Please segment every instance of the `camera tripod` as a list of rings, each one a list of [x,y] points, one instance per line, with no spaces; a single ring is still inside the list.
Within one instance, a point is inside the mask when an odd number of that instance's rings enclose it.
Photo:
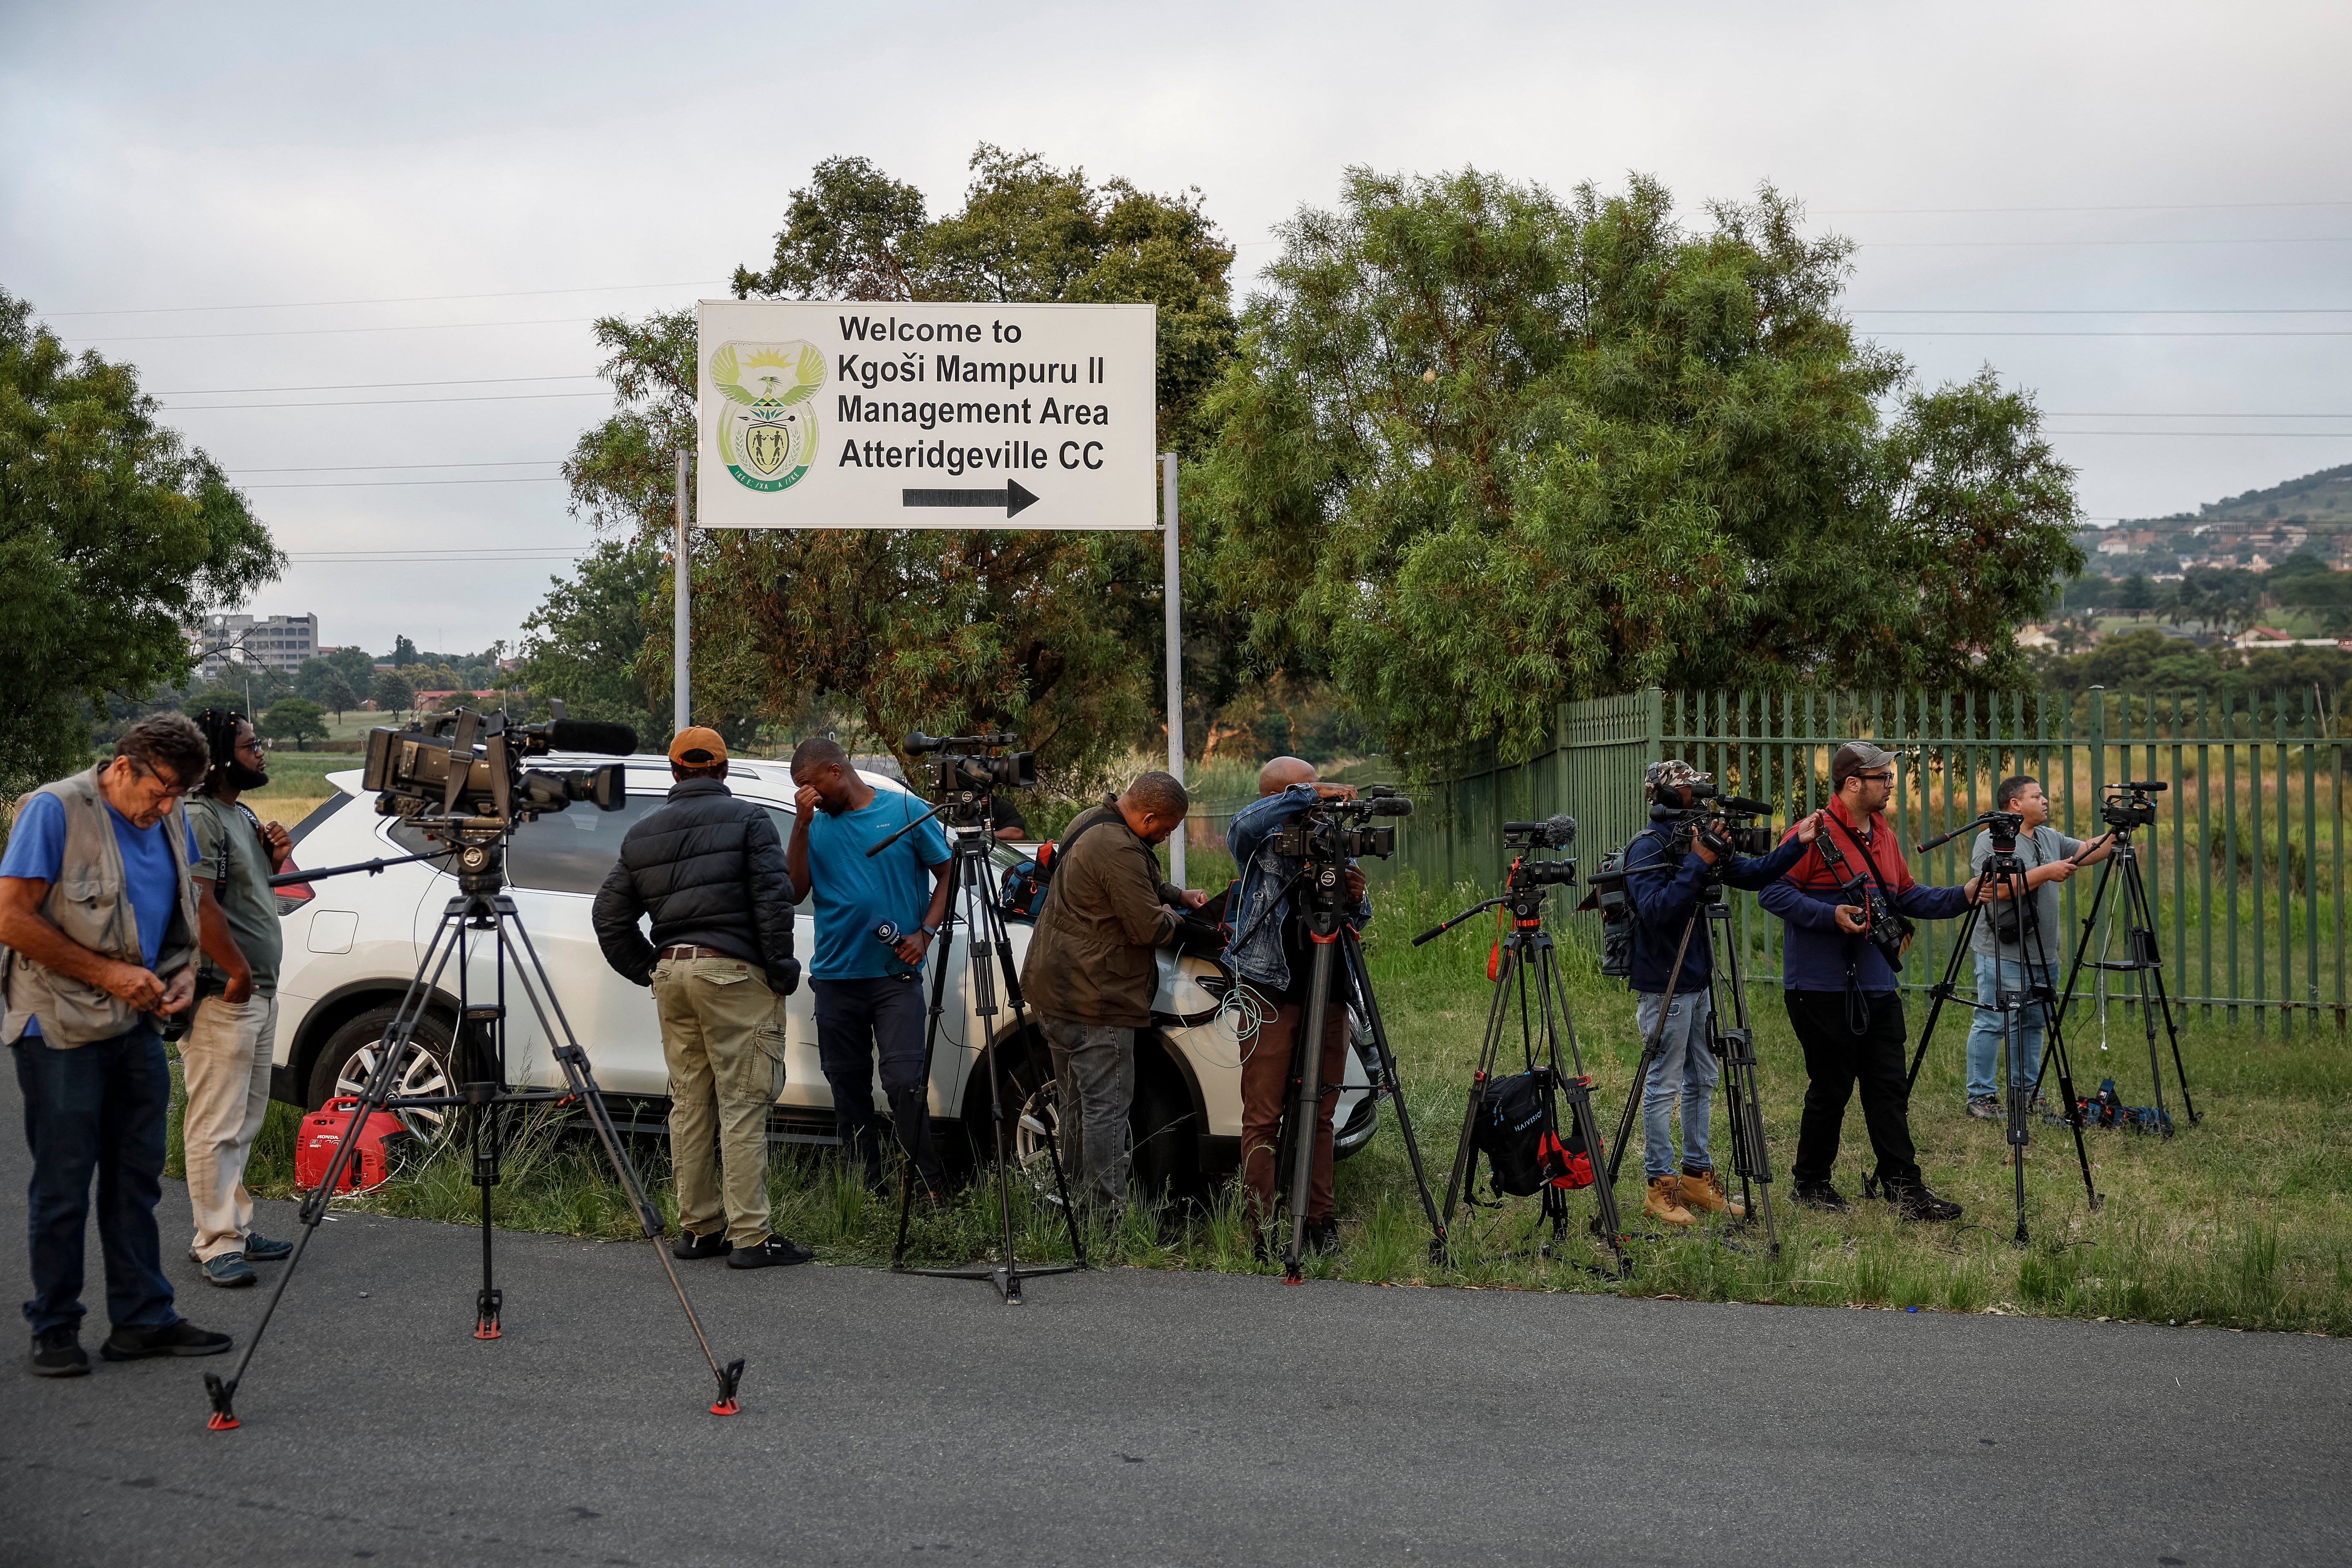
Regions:
[[[2133,827],[2109,820],[2114,844],[2109,859],[2102,867],[2057,1011],[2062,1020],[2072,1001],[2102,909],[2113,886],[2121,888],[2128,957],[2111,961],[2103,943],[2100,958],[2089,961],[2095,971],[2127,973],[2137,976],[2135,986],[2146,1031],[2151,1071],[2151,1088],[2162,1136],[2171,1137],[2171,1121],[2165,1110],[2156,1034],[2159,1016],[2170,1047],[2181,1101],[2191,1126],[2201,1121],[2188,1090],[2176,1027],[2163,978],[2154,910],[2130,836]],[[2070,1111],[2076,1108],[2071,1088],[2064,1089]]]
[[[1568,1100],[1570,1127],[1595,1173],[1603,1170],[1607,1158],[1591,1097],[1592,1079],[1583,1069],[1571,1016],[1558,973],[1555,942],[1543,919],[1548,886],[1530,872],[1555,866],[1572,879],[1571,863],[1514,861],[1504,893],[1473,906],[1412,939],[1417,947],[1487,909],[1505,908],[1512,923],[1499,942],[1494,970],[1495,987],[1433,1256],[1441,1259],[1458,1199],[1474,1205],[1474,1133],[1487,1100],[1516,983],[1525,1070],[1535,1077],[1541,1102],[1542,1130],[1538,1138],[1541,1217],[1549,1223],[1549,1237],[1531,1249],[1532,1256],[1549,1259],[1559,1246],[1569,1223],[1567,1149],[1559,1135],[1559,1100]],[[1628,1277],[1632,1268],[1612,1182],[1603,1176],[1592,1182],[1598,1208],[1591,1226],[1614,1256],[1616,1277]],[[1561,1068],[1559,1044],[1565,1035],[1572,1073]],[[1544,1043],[1539,1060],[1534,1037],[1538,1017]],[[1534,974],[1532,1009],[1528,977]]]
[[[1695,935],[1705,941],[1713,958],[1706,992],[1709,1008],[1707,1047],[1717,1062],[1727,1090],[1726,1103],[1734,1172],[1740,1182],[1742,1225],[1751,1224],[1760,1210],[1769,1255],[1778,1256],[1780,1245],[1769,1192],[1772,1178],[1758,1088],[1754,1041],[1730,909],[1712,866],[1696,904],[1685,922],[1657,1016],[1630,1086],[1608,1163],[1606,1182],[1612,1194],[1635,1119],[1646,1096],[1648,1074],[1664,1053],[1664,1039],[1675,991]],[[1732,1026],[1723,1027],[1722,995],[1730,998]],[[1715,930],[1721,926],[1724,941],[1716,942]]]
[[[905,1262],[918,1173],[910,1158],[903,1161],[901,1211],[890,1267],[898,1273],[990,1281],[1007,1305],[1024,1304],[1022,1280],[1085,1269],[1088,1265],[1051,1118],[1038,1117],[1076,1259],[1075,1263],[1023,1265],[1018,1261],[1011,1195],[1013,1142],[1004,1100],[999,1047],[1028,1037],[1025,1007],[1002,913],[992,892],[988,799],[983,792],[974,805],[958,791],[950,799],[866,849],[871,858],[924,823],[947,812],[946,830],[950,842],[948,904],[940,936],[940,952],[932,974],[920,1079],[928,1094],[943,1012],[954,932],[960,921],[967,931],[966,966],[973,1013],[984,1041],[1003,1250],[1003,1259],[959,1268],[914,1268]],[[1000,1039],[993,1031],[1000,973],[1014,1026]]]
[[[302,1232],[231,1375],[205,1374],[215,1431],[238,1426],[231,1402],[299,1264],[358,1154],[360,1132],[371,1113],[413,1109],[463,1108],[476,1186],[480,1190],[482,1278],[477,1297],[475,1339],[499,1339],[502,1296],[494,1279],[491,1189],[499,1183],[508,1118],[515,1108],[533,1104],[576,1105],[583,1110],[679,1301],[717,1385],[712,1415],[736,1415],[743,1360],[719,1363],[662,1239],[666,1223],[627,1157],[591,1068],[505,885],[506,840],[513,823],[497,818],[467,818],[443,832],[453,847],[459,893],[449,900],[383,1039],[382,1054],[352,1110],[324,1177],[299,1206]],[[395,1096],[392,1088],[453,956],[457,964],[457,1020],[450,1068],[459,1083],[454,1095]],[[506,1084],[509,963],[567,1082],[562,1089],[515,1090]],[[477,1002],[469,989],[470,931],[487,931],[496,984],[493,1001]],[[289,874],[284,881],[306,881],[397,862],[382,862]]]
[[[1397,1063],[1373,990],[1360,938],[1344,916],[1345,864],[1341,858],[1312,856],[1257,918],[1262,922],[1286,900],[1305,900],[1304,926],[1311,949],[1307,1002],[1293,1042],[1286,1091],[1286,1108],[1276,1142],[1275,1169],[1290,1171],[1291,1235],[1284,1255],[1286,1284],[1302,1284],[1308,1206],[1321,1100],[1339,1094],[1340,1086],[1320,1082],[1322,1045],[1333,1000],[1334,965],[1341,963],[1357,996],[1361,999],[1379,1068],[1371,1095],[1390,1094],[1425,1215],[1433,1229],[1432,1257],[1443,1258],[1445,1229],[1433,1196],[1403,1093]],[[1234,941],[1237,947],[1257,927],[1255,921]]]
[[[1975,962],[1995,963],[1995,1009],[2001,1024],[2000,1060],[2015,1187],[2016,1228],[2013,1239],[2021,1245],[2030,1239],[2025,1212],[2025,1159],[2032,1107],[2042,1078],[2055,1062],[2066,1120],[2071,1128],[2090,1211],[2100,1212],[2105,1201],[2094,1184],[2063,1030],[2063,1010],[2050,990],[2048,960],[2026,867],[2017,852],[2015,830],[1991,823],[1992,847],[1980,874],[1978,901],[1968,910],[1942,979],[1930,988],[1931,1005],[1906,1076],[1906,1098],[1920,1071],[1942,1008],[1956,996],[1959,967],[1971,952],[1970,940],[1984,913],[1996,901],[2006,902],[2019,919],[2017,945],[2025,989],[2021,994],[2009,991],[1998,958]],[[2023,1078],[2016,1056],[2023,1030],[2020,1016],[2029,1005],[2040,1008],[2043,1020],[2044,1047],[2031,1083]],[[1978,826],[1985,826],[1993,813],[1917,847],[1922,855]],[[1874,1170],[1864,1181],[1865,1196],[1878,1191],[1880,1174]],[[2004,944],[1996,924],[1995,952]],[[2006,889],[2007,900],[1995,900],[1994,889]],[[1984,1005],[1973,1001],[1963,1004],[1973,1012]],[[2024,963],[2029,949],[2035,958]]]

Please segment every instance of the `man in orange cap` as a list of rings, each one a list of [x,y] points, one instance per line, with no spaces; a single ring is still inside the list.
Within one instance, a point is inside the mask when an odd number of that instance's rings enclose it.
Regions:
[[[796,989],[800,967],[793,953],[793,900],[782,843],[766,810],[729,792],[726,743],[715,731],[696,725],[678,731],[668,748],[675,784],[666,806],[636,823],[623,839],[618,861],[597,896],[593,915],[601,948],[614,971],[653,991],[669,1076],[671,1141],[681,1232],[673,1255],[689,1260],[725,1256],[733,1268],[805,1263],[812,1252],[769,1228],[767,1119],[784,1086],[786,1028],[782,998]],[[650,916],[651,942],[638,928]]]

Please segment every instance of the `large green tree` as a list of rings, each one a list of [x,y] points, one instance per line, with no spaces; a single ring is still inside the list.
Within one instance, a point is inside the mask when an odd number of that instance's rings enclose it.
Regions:
[[[551,578],[550,592],[526,622],[516,679],[537,697],[563,699],[571,717],[627,723],[638,731],[641,747],[657,750],[668,729],[654,712],[637,669],[647,634],[645,609],[665,573],[665,563],[652,545],[634,538],[607,538],[577,565],[570,578]]]
[[[1204,499],[1221,535],[1215,574],[1262,661],[1325,658],[1338,684],[1407,752],[1492,735],[1518,749],[1545,734],[1557,700],[1654,683],[1696,687],[1834,681],[1879,685],[1994,681],[2025,673],[2010,637],[2080,564],[2071,472],[2051,456],[2031,401],[1985,376],[1924,394],[1912,389],[1900,357],[1859,339],[1836,310],[1850,245],[1801,234],[1798,212],[1769,189],[1754,204],[1712,204],[1701,229],[1677,223],[1667,191],[1642,177],[1614,197],[1582,185],[1569,199],[1478,172],[1410,179],[1354,169],[1338,211],[1301,210],[1244,317],[1241,350],[1207,406],[1218,434]]]
[[[877,736],[1003,723],[1018,728],[1057,768],[1082,773],[1150,725],[1160,626],[1158,542],[1135,536],[1005,531],[712,531],[695,542],[695,669],[698,717],[842,713]],[[1233,254],[1203,215],[1198,192],[1160,196],[983,145],[961,209],[932,219],[920,193],[859,158],[828,159],[791,199],[769,268],[736,272],[739,297],[1153,302],[1159,307],[1158,395],[1161,446],[1198,452],[1206,439],[1201,406],[1234,342],[1226,279]],[[679,313],[596,323],[620,410],[582,437],[567,468],[577,513],[648,542],[667,535],[673,506],[673,452],[693,441],[693,316]],[[667,684],[668,640],[644,642],[637,674],[648,689]],[[670,614],[666,576],[647,598],[647,618],[659,626]],[[1215,647],[1214,623],[1202,616],[1201,642]]]
[[[89,753],[90,733],[82,701],[104,714],[109,694],[134,697],[185,679],[193,660],[184,625],[206,610],[237,603],[280,572],[284,558],[212,458],[156,421],[157,405],[139,391],[135,370],[87,351],[76,355],[34,321],[28,304],[0,289],[0,795],[81,765]]]

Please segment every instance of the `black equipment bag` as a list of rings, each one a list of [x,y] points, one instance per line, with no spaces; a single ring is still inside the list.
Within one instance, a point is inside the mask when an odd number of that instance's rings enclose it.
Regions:
[[[1601,855],[1591,894],[1579,908],[1594,910],[1602,917],[1600,974],[1612,978],[1628,978],[1632,975],[1633,931],[1631,901],[1622,879],[1611,881],[1601,879],[1622,872],[1631,846]]]
[[[1549,1105],[1553,1093],[1549,1071],[1538,1070],[1494,1080],[1487,1085],[1480,1115],[1472,1131],[1473,1147],[1487,1155],[1494,1187],[1497,1193],[1523,1196],[1537,1193],[1547,1184],[1571,1190],[1592,1184],[1592,1165],[1581,1138],[1571,1124],[1564,1142],[1552,1129],[1557,1120]]]

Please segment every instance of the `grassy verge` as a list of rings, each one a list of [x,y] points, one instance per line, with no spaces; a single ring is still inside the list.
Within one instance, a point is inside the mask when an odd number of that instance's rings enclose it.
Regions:
[[[2202,1029],[2183,1037],[2191,1090],[2206,1119],[2166,1142],[2113,1131],[2088,1134],[2103,1213],[2088,1213],[2066,1129],[2036,1122],[2027,1175],[2030,1245],[2014,1245],[2012,1182],[2001,1125],[1968,1120],[1962,1109],[1964,1019],[1948,1013],[1913,1100],[1913,1129],[1930,1183],[1968,1209],[1954,1226],[1904,1226],[1857,1193],[1868,1152],[1858,1107],[1850,1108],[1838,1179],[1855,1208],[1842,1218],[1797,1209],[1785,1200],[1805,1075],[1777,994],[1759,989],[1751,997],[1783,1247],[1773,1258],[1757,1235],[1708,1226],[1679,1233],[1641,1217],[1640,1151],[1628,1150],[1618,1199],[1634,1234],[1631,1279],[1604,1279],[1576,1266],[1593,1257],[1575,1228],[1562,1261],[1513,1258],[1537,1227],[1532,1198],[1457,1218],[1454,1263],[1434,1268],[1402,1142],[1389,1110],[1373,1144],[1338,1169],[1342,1247],[1310,1266],[1316,1277],[1384,1283],[1593,1291],[1719,1300],[2027,1313],[2352,1334],[2352,1132],[2341,1112],[2352,1089],[2352,1048],[2334,1033],[2279,1038]],[[1387,894],[1367,947],[1404,1078],[1410,1111],[1442,1199],[1490,994],[1484,973],[1487,929],[1478,922],[1417,951],[1406,939],[1468,899],[1407,886]],[[499,1222],[511,1226],[620,1240],[636,1233],[625,1204],[587,1140],[542,1122],[520,1139],[496,1201]],[[779,1151],[770,1171],[777,1226],[836,1263],[886,1262],[897,1208],[837,1178],[823,1156]],[[1252,1241],[1230,1190],[1207,1205],[1178,1210],[1142,1204],[1089,1243],[1098,1260],[1134,1266],[1253,1271]],[[1630,999],[1616,984],[1571,970],[1570,997],[1603,1129],[1612,1131],[1639,1053]],[[463,1158],[449,1151],[357,1202],[378,1212],[462,1222],[478,1211]],[[962,1261],[991,1249],[995,1222],[990,1189],[975,1189],[915,1227],[915,1252],[925,1261]],[[2084,1093],[2113,1075],[2130,1103],[2147,1102],[2145,1058],[2111,1026],[2115,1049],[2102,1057],[2094,1030],[2076,1028],[2074,1047]],[[274,1106],[251,1170],[257,1190],[290,1197],[294,1113]],[[1018,1210],[1024,1253],[1066,1254],[1057,1210],[1022,1196]],[[654,1140],[632,1145],[640,1172],[668,1210],[667,1152]],[[1717,1163],[1728,1166],[1721,1094],[1713,1121]],[[1579,1226],[1593,1211],[1591,1194],[1570,1199]]]

